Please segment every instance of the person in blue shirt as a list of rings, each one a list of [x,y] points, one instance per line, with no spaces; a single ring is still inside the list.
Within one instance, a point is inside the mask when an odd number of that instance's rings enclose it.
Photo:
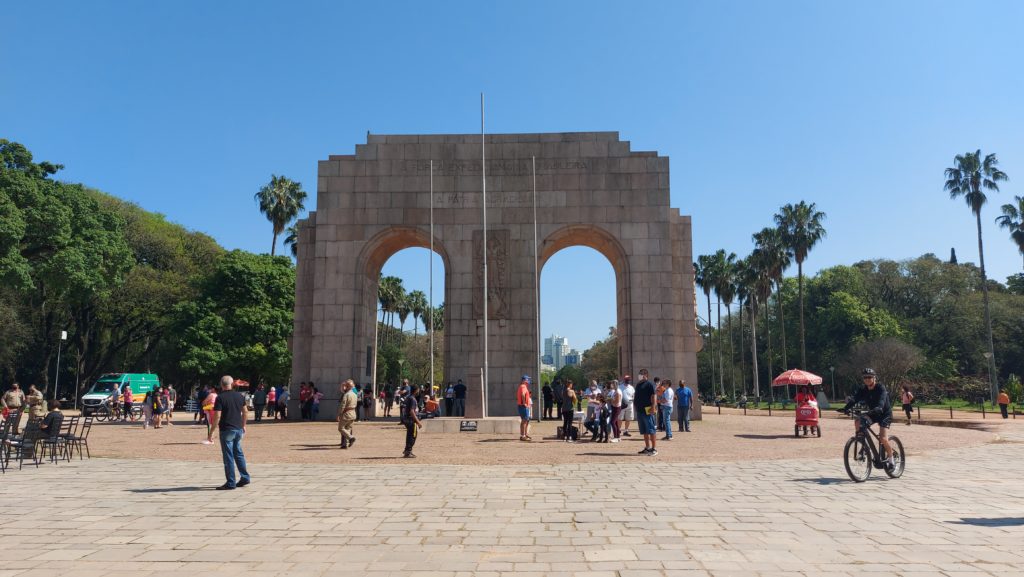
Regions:
[[[681,380],[678,383],[677,395],[676,395],[678,407],[678,415],[679,431],[690,432],[690,412],[692,404],[692,391],[685,385],[685,381]]]

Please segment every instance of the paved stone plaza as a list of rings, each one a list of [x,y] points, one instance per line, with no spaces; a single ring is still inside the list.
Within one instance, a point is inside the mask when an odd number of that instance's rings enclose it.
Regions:
[[[5,558],[0,577],[57,576],[268,575],[580,575],[632,577],[663,575],[1024,575],[1024,496],[1020,491],[1024,467],[1024,430],[1011,422],[1000,427],[1001,442],[911,456],[904,479],[893,481],[877,475],[861,486],[847,481],[840,458],[687,464],[628,458],[617,464],[481,466],[253,464],[254,485],[231,492],[212,491],[222,472],[216,463],[102,458],[5,474],[2,491],[5,514],[0,523]]]

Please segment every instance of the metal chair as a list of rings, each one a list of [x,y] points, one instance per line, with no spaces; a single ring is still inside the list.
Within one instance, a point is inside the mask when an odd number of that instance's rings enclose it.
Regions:
[[[57,431],[52,431],[48,430],[44,432],[42,437],[39,441],[40,453],[40,462],[49,455],[49,461],[55,465],[58,461],[58,451],[62,454],[66,451],[64,450],[65,440],[61,436],[64,431],[64,416],[60,415],[61,419],[55,424]]]
[[[81,421],[81,426],[77,433],[72,436],[68,439],[68,452],[70,456],[76,447],[81,461],[82,459],[82,449],[84,445],[86,456],[90,457],[88,443],[88,438],[94,420],[92,416],[86,416]]]
[[[76,434],[80,419],[79,415],[70,417],[65,417],[62,423],[61,430],[58,436],[60,438],[64,459],[70,462],[72,457],[71,450],[71,440]]]
[[[23,468],[24,459],[28,458],[38,467],[40,463],[38,447],[40,442],[43,438],[43,433],[39,427],[39,420],[30,420],[24,431],[23,436],[11,438],[4,443],[8,448],[9,451],[16,453],[16,457],[9,453],[9,458],[17,458],[19,465],[19,471]]]

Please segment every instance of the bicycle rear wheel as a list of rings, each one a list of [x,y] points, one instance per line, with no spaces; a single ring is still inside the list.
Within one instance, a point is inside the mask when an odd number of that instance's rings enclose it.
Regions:
[[[893,466],[891,469],[887,468],[885,473],[891,478],[899,478],[903,473],[905,469],[905,462],[906,458],[902,444],[898,437],[892,436],[888,438],[892,451]]]
[[[94,417],[97,422],[103,422],[107,420],[110,414],[109,408],[105,407],[101,407],[95,411],[95,417]]]
[[[864,482],[869,478],[871,470],[871,453],[864,438],[851,437],[846,444],[844,450],[844,464],[849,477],[855,482]]]

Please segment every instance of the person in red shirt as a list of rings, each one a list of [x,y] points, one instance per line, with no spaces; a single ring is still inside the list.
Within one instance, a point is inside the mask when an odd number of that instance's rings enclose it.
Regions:
[[[529,424],[530,424],[532,401],[531,403],[530,384],[530,376],[524,375],[517,391],[517,398],[518,412],[521,419],[520,428],[520,441],[533,441],[529,434]]]

